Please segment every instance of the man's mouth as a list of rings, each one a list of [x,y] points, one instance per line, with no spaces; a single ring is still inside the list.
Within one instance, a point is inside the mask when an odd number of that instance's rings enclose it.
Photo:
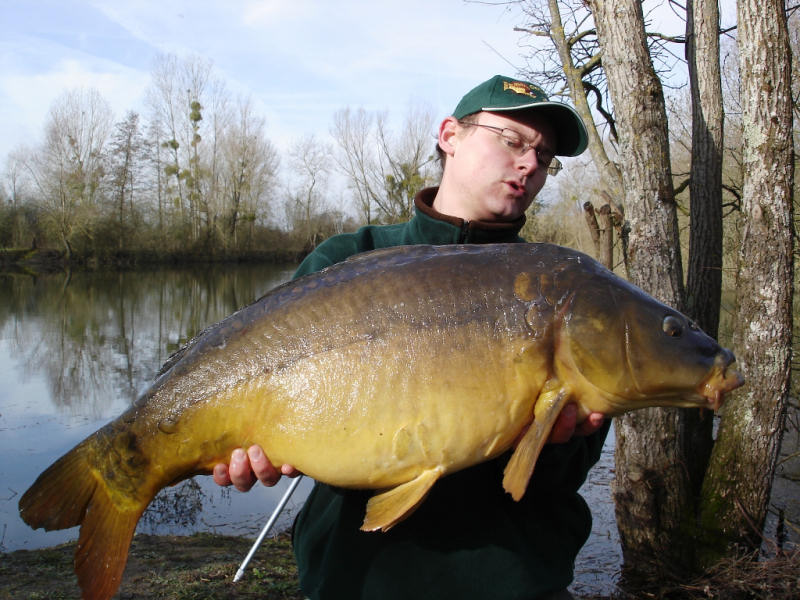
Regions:
[[[521,196],[525,194],[526,190],[524,184],[514,180],[507,180],[506,183],[512,190],[515,194]]]

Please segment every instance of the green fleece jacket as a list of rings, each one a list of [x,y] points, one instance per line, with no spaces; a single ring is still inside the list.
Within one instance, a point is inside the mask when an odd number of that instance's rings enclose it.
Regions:
[[[546,446],[539,458],[527,494],[517,503],[502,488],[503,470],[510,454],[445,477],[434,485],[427,499],[411,516],[386,533],[359,531],[370,492],[339,489],[317,482],[295,522],[293,540],[302,590],[313,600],[364,600],[531,599],[566,587],[572,582],[574,559],[590,533],[591,515],[585,502],[577,492],[592,465],[598,460],[608,426],[591,436],[574,438],[567,444]],[[315,272],[360,252],[399,245],[510,242],[524,241],[518,236],[525,216],[512,223],[467,222],[440,214],[431,207],[437,188],[424,189],[415,200],[416,214],[409,222],[390,226],[367,226],[351,234],[342,234],[326,240],[303,261],[295,276]]]

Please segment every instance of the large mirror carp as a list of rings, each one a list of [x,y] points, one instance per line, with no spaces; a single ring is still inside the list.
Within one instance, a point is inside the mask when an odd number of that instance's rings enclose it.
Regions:
[[[548,244],[502,244],[474,246],[410,246],[370,252],[281,286],[197,336],[167,362],[150,388],[122,415],[87,438],[43,472],[19,502],[21,516],[31,527],[52,530],[81,525],[74,566],[85,598],[109,599],[118,587],[137,520],[160,489],[194,475],[210,473],[215,463],[227,461],[233,449],[259,443],[275,464],[289,463],[317,480],[337,486],[378,490],[367,506],[363,530],[386,530],[408,516],[440,477],[494,457],[515,446],[502,485],[516,499],[522,498],[552,424],[566,402],[577,403],[581,418],[594,410],[611,416],[640,407],[666,406],[719,408],[724,394],[744,382],[731,365],[735,358],[681,314],[654,299],[580,252]]]

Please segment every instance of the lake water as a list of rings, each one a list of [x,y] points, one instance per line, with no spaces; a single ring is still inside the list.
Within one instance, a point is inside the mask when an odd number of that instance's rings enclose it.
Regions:
[[[47,546],[77,538],[77,529],[51,532],[33,531],[19,519],[17,509],[19,497],[44,468],[82,439],[125,410],[149,383],[168,356],[204,327],[219,320],[291,276],[295,266],[244,266],[115,273],[80,273],[37,276],[0,274],[0,456],[0,551]],[[229,534],[250,535],[259,531],[267,514],[281,496],[283,485],[271,489],[259,486],[247,495],[214,485],[208,477],[200,477],[164,491],[139,523],[138,532],[186,534],[201,530]],[[312,483],[304,482],[280,525],[285,527]]]
[[[0,457],[0,551],[46,547],[77,538],[77,528],[53,532],[33,531],[18,517],[18,500],[43,469],[85,437],[121,413],[150,384],[165,359],[193,336],[289,278],[295,266],[205,266],[193,269],[41,275],[0,274]],[[255,537],[281,497],[288,481],[270,489],[259,485],[247,494],[216,486],[210,477],[198,477],[162,491],[144,515],[136,531],[154,534],[189,534],[200,531]],[[615,586],[621,558],[609,487],[613,476],[613,430],[600,461],[581,490],[594,515],[593,531],[576,564],[576,580],[571,589],[581,595],[608,593]],[[278,524],[278,530],[288,527],[311,487],[311,481],[304,479]]]

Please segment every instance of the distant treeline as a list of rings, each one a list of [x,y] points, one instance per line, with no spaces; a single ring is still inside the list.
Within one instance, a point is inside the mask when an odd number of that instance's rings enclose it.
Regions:
[[[235,245],[227,244],[223,236],[215,234],[214,230],[206,230],[206,235],[192,240],[181,227],[156,228],[140,219],[137,228],[100,215],[70,237],[68,252],[48,227],[47,218],[34,206],[13,207],[5,205],[0,207],[0,268],[16,265],[34,266],[40,269],[60,268],[66,265],[91,268],[103,266],[120,268],[156,264],[184,264],[200,262],[245,261],[260,261],[274,263],[296,263],[312,249],[296,232],[250,223]],[[121,236],[125,241],[123,245],[119,243]],[[337,232],[332,229],[327,235]]]
[[[292,142],[281,155],[268,137],[265,119],[256,113],[250,100],[231,97],[206,60],[162,56],[155,63],[143,113],[132,111],[116,121],[108,102],[95,89],[67,89],[52,105],[44,121],[43,139],[15,149],[7,158],[0,201],[0,247],[58,249],[67,262],[115,262],[263,257],[301,256],[331,234],[355,228],[358,224],[394,222],[410,216],[415,191],[434,182],[432,116],[424,110],[411,110],[397,135],[390,132],[385,114],[345,108],[333,115],[330,144],[310,134]]]

